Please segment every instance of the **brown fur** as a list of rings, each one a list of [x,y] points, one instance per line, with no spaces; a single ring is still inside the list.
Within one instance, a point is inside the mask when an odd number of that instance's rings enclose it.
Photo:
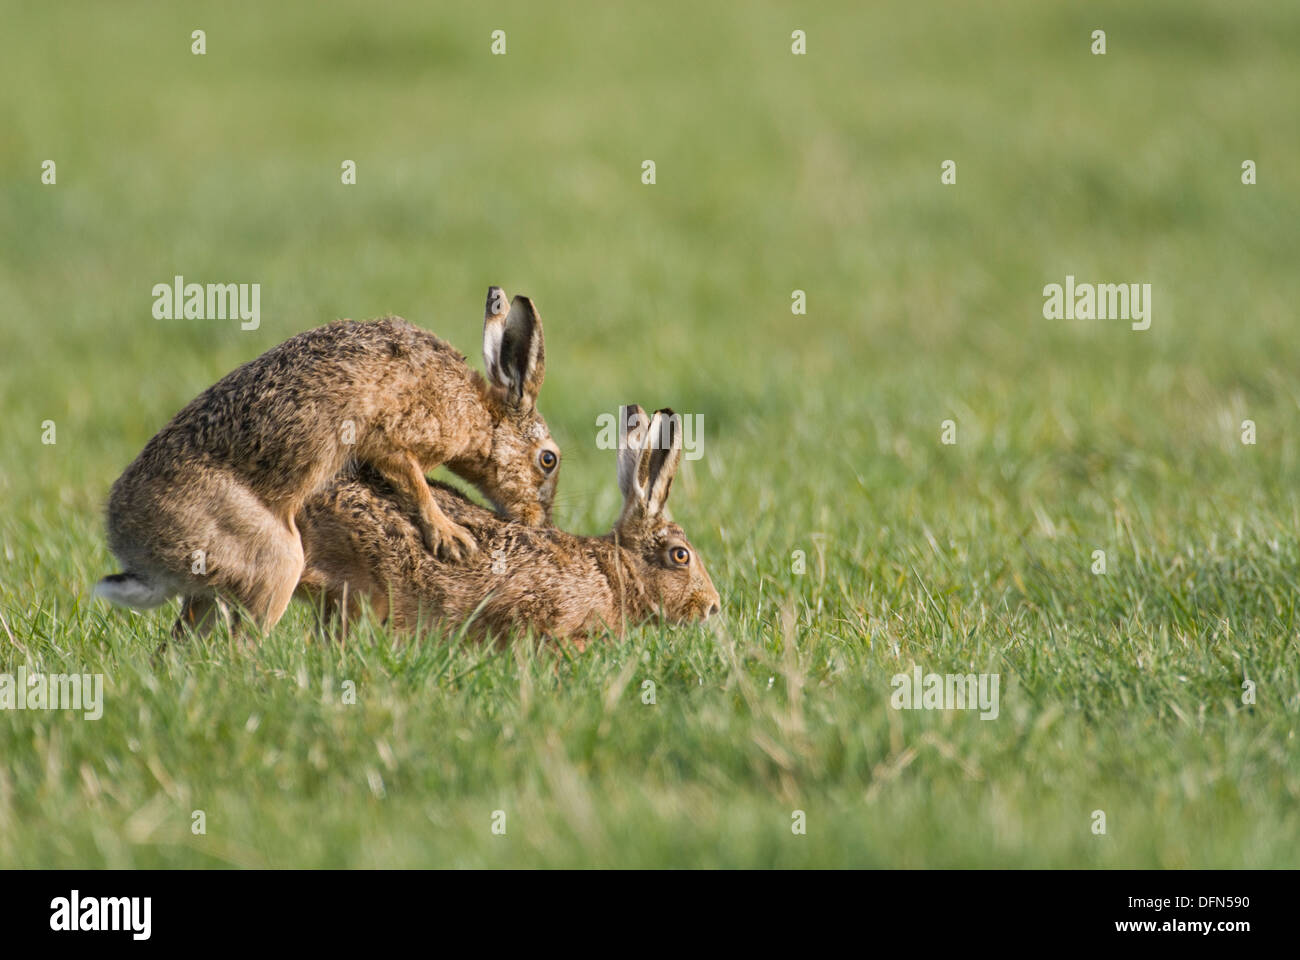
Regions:
[[[307,557],[301,593],[325,613],[327,621],[340,616],[345,627],[366,600],[376,615],[401,632],[421,626],[471,624],[471,634],[500,636],[513,629],[527,629],[544,636],[575,639],[581,647],[591,635],[660,617],[672,623],[703,620],[717,609],[718,595],[703,564],[679,527],[662,516],[663,502],[680,458],[680,434],[674,434],[675,446],[666,451],[634,450],[620,469],[620,485],[634,465],[643,482],[624,490],[625,505],[614,531],[603,537],[581,537],[553,529],[532,529],[500,519],[440,483],[430,487],[442,511],[473,532],[481,551],[459,564],[443,562],[425,550],[412,519],[394,495],[394,489],[373,473],[338,479],[308,503],[298,518]],[[687,564],[675,563],[671,553],[679,547],[690,552]]]
[[[295,518],[305,503],[351,462],[372,466],[412,511],[423,546],[453,558],[474,553],[473,534],[446,516],[430,493],[424,474],[443,464],[475,484],[506,514],[528,525],[548,524],[558,475],[558,451],[534,403],[545,371],[541,324],[529,299],[517,296],[507,313],[500,288],[491,288],[485,320],[485,357],[492,383],[471,369],[462,355],[436,336],[394,316],[366,322],[343,320],[299,334],[230,373],[180,411],[149,443],[113,486],[108,505],[109,544],[128,572],[100,581],[101,592],[117,601],[146,607],[178,592],[187,598],[178,627],[207,628],[216,598],[234,599],[266,630],[281,618],[303,571],[304,555]],[[555,455],[549,472],[540,463],[544,450]],[[203,551],[204,569],[196,571],[196,551]]]

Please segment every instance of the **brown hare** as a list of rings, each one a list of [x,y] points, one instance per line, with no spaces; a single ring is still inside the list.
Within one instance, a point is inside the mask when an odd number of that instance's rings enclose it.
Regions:
[[[340,616],[344,629],[364,597],[376,615],[401,632],[423,625],[459,625],[469,621],[473,636],[502,635],[513,628],[553,638],[569,638],[581,650],[590,637],[607,629],[620,635],[625,625],[660,618],[672,622],[700,621],[718,611],[719,597],[702,562],[680,528],[663,511],[682,452],[680,421],[668,410],[658,411],[649,422],[640,407],[624,408],[624,423],[632,423],[626,447],[620,450],[617,475],[624,506],[613,531],[604,537],[576,536],[552,528],[532,529],[502,520],[449,488],[435,483],[432,492],[442,510],[473,532],[481,548],[476,555],[458,563],[442,562],[426,550],[413,519],[394,496],[394,488],[371,471],[356,477],[341,477],[307,503],[298,519],[307,558],[300,592],[322,612],[326,623]]]
[[[442,464],[478,487],[504,514],[527,525],[548,525],[558,476],[560,453],[535,405],[545,370],[542,325],[532,301],[518,295],[508,307],[500,287],[488,290],[484,329],[485,380],[445,341],[395,316],[362,323],[343,320],[301,333],[232,372],[196,398],[153,438],[112,487],[107,513],[110,546],[126,571],[100,580],[95,593],[114,602],[141,608],[156,606],[179,592],[186,599],[175,631],[210,629],[218,603],[232,598],[267,630],[282,617],[302,574],[304,557],[295,518],[304,503],[349,464],[365,464],[377,471],[413,512],[421,545],[446,557],[469,556],[476,550],[471,533],[444,514],[426,482],[425,473]]]

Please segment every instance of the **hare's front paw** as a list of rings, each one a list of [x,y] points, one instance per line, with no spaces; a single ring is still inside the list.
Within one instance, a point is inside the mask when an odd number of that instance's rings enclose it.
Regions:
[[[456,562],[469,558],[477,552],[477,545],[471,533],[463,527],[449,520],[437,525],[427,523],[422,526],[426,548],[441,559]]]

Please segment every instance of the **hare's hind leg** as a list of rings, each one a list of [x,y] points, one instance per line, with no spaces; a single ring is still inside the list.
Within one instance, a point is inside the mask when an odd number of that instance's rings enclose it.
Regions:
[[[287,525],[275,520],[257,537],[255,557],[256,579],[248,578],[237,597],[253,618],[262,632],[267,632],[282,618],[294,594],[304,570],[305,562],[303,546],[297,529],[291,519]]]
[[[216,598],[209,594],[192,594],[184,597],[179,615],[171,631],[173,639],[182,640],[191,635],[201,638],[206,637],[214,627],[218,610]]]
[[[304,570],[304,552],[298,530],[292,519],[283,519],[249,492],[232,484],[221,490],[213,490],[212,523],[205,532],[207,549],[207,566],[201,589],[192,592],[231,601],[255,622],[260,632],[267,632],[282,618]],[[196,599],[191,611],[201,619],[206,610],[206,602]],[[215,493],[226,495],[216,502]]]
[[[179,640],[187,639],[191,635],[200,638],[207,637],[219,621],[224,623],[232,634],[240,628],[242,621],[239,611],[231,607],[223,598],[210,594],[194,594],[184,598],[179,616],[172,629],[172,638]]]

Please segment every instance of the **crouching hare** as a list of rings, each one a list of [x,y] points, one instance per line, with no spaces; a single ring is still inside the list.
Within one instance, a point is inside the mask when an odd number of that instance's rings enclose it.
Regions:
[[[519,629],[554,638],[569,638],[582,650],[590,637],[606,630],[621,634],[624,626],[659,618],[671,622],[701,621],[719,610],[719,597],[705,568],[680,527],[668,519],[663,509],[682,454],[681,422],[668,410],[659,410],[649,422],[639,406],[623,409],[624,423],[636,423],[619,454],[617,476],[623,499],[622,512],[612,532],[602,537],[576,536],[554,529],[531,529],[502,520],[445,486],[432,484],[432,494],[442,510],[473,533],[481,548],[476,555],[458,563],[442,562],[428,552],[411,517],[393,497],[394,489],[374,473],[337,480],[307,504],[298,519],[307,559],[300,592],[323,613],[325,622],[341,617],[344,630],[364,597],[376,615],[401,632],[429,625],[459,625],[472,619],[469,632],[478,637]]]
[[[299,334],[230,373],[180,411],[149,443],[113,486],[108,505],[108,542],[126,571],[100,580],[95,593],[119,604],[148,609],[179,593],[186,599],[174,632],[210,629],[218,603],[234,599],[266,630],[281,618],[303,573],[304,553],[295,519],[302,506],[350,463],[373,468],[414,514],[413,532],[422,547],[454,559],[475,553],[473,533],[447,516],[431,492],[424,474],[442,464],[478,487],[504,514],[527,525],[548,525],[558,476],[559,451],[535,405],[545,368],[541,321],[530,299],[517,295],[508,308],[500,287],[488,290],[484,330],[485,381],[451,345],[396,316],[365,322],[343,320]]]

